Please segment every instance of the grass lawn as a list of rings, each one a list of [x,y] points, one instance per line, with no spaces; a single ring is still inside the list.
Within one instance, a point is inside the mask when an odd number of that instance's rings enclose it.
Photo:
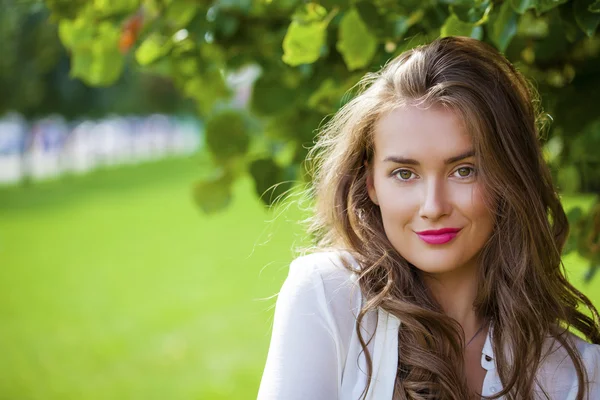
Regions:
[[[235,200],[226,213],[206,217],[191,202],[191,184],[201,171],[191,159],[164,161],[149,165],[123,168],[26,187],[0,189],[0,400],[191,399],[255,399],[269,341],[273,298],[285,276],[294,244],[302,241],[302,229],[295,222],[302,214],[293,208],[274,219],[257,201],[248,180],[236,185]],[[570,277],[600,306],[600,277],[587,287],[580,283],[586,266],[576,257],[566,259]],[[565,200],[568,205],[587,201],[579,198]]]
[[[201,171],[192,160],[171,160],[154,164],[99,172],[90,176],[21,188],[0,190],[0,399],[255,399],[269,340],[273,299],[265,299],[277,291],[286,274],[294,242],[300,240],[301,230],[289,221],[299,219],[300,213],[291,211],[275,220],[257,201],[248,180],[237,185],[235,201],[226,213],[208,217],[202,214],[191,201],[191,184]]]

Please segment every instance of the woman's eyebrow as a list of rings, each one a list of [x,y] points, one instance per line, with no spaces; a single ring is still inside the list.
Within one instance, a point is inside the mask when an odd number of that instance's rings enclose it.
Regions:
[[[389,161],[400,164],[413,165],[420,165],[419,161],[415,160],[416,159],[407,158],[399,156],[388,156],[382,161],[387,162]],[[458,155],[448,158],[443,162],[446,164],[452,164],[475,155],[475,151],[471,149]]]

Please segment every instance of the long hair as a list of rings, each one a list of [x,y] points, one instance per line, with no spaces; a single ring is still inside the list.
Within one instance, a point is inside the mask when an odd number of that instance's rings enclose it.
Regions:
[[[580,355],[566,332],[574,328],[592,343],[600,343],[598,312],[588,298],[567,281],[560,255],[569,230],[568,222],[540,150],[538,101],[534,90],[517,70],[494,48],[474,39],[449,37],[403,52],[378,72],[367,74],[360,82],[357,95],[340,109],[323,127],[309,156],[313,175],[313,194],[316,198],[315,211],[310,230],[316,237],[318,248],[342,248],[350,251],[360,264],[359,283],[366,302],[358,317],[357,333],[367,360],[369,379],[372,374],[372,361],[360,325],[366,313],[379,307],[399,318],[402,324],[398,339],[398,368],[393,399],[466,399],[470,396],[463,370],[464,342],[460,325],[445,314],[427,289],[417,269],[395,250],[385,235],[379,209],[369,198],[366,185],[367,167],[374,153],[373,132],[375,124],[384,113],[403,105],[440,105],[449,108],[463,120],[472,139],[483,186],[495,214],[493,233],[479,254],[479,285],[475,303],[476,312],[493,325],[492,343],[498,370],[504,389],[490,398],[533,399],[537,372],[545,355],[545,339],[550,336],[563,346],[573,363],[580,384],[577,399],[585,399],[587,377]],[[591,317],[580,311],[582,304],[590,313]]]

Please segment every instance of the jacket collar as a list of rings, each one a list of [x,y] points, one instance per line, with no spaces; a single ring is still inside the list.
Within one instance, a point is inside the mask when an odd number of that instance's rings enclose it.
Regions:
[[[484,345],[482,351],[481,366],[486,370],[496,369],[494,353],[492,343],[493,332],[493,328],[491,325],[488,330],[488,331]]]

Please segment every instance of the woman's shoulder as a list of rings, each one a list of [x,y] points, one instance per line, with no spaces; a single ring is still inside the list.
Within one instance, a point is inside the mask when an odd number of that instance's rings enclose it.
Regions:
[[[570,333],[577,349],[582,359],[585,366],[589,374],[590,370],[595,371],[595,376],[600,379],[600,344],[594,344],[582,339],[574,334]]]
[[[292,261],[287,279],[284,286],[286,292],[294,292],[297,296],[305,299],[304,303],[311,303],[320,310],[320,312],[329,316],[333,324],[337,326],[342,337],[348,338],[362,306],[363,297],[358,284],[358,278],[359,264],[350,252],[341,250],[315,252],[301,256]]]
[[[600,367],[600,345],[591,343],[571,332],[567,331],[562,334],[563,339],[571,343],[577,351],[585,364],[594,363]],[[555,365],[559,360],[561,361],[568,357],[567,351],[557,338],[549,338],[550,340],[546,342],[547,348],[546,355],[547,361],[552,361]]]
[[[566,339],[570,341],[574,346],[579,354],[587,369],[588,367],[594,366],[600,371],[600,345],[591,343],[583,339],[575,334],[571,332],[566,332]],[[566,350],[561,346],[561,353],[566,356]]]
[[[286,280],[286,284],[291,285],[309,287],[313,290],[317,290],[325,299],[330,306],[333,302],[351,299],[356,300],[360,295],[358,284],[358,275],[359,267],[357,262],[350,252],[339,250],[333,250],[329,251],[321,251],[303,255],[294,259],[290,265],[289,274]]]
[[[298,257],[293,260],[290,266],[290,271],[297,272],[303,272],[306,274],[315,274],[325,278],[354,279],[359,271],[359,267],[357,262],[350,252],[342,250],[329,250],[327,251],[321,251],[305,254]]]
[[[288,275],[278,295],[275,311],[271,344],[259,395],[261,399],[336,398],[342,393],[342,381],[347,382],[345,386],[354,386],[353,382],[362,382],[353,377],[358,376],[357,361],[361,350],[356,331],[357,316],[360,311],[362,298],[357,282],[355,259],[345,251],[321,251],[301,256],[292,261]],[[368,314],[363,321],[372,321]]]
[[[566,348],[555,337],[547,342],[547,351],[542,361],[541,372],[538,376],[539,384],[549,391],[556,398],[563,398],[567,399],[575,398],[570,395],[577,388],[577,373]],[[570,332],[565,332],[563,339],[569,341],[575,349],[586,371],[590,384],[589,389],[596,395],[600,395],[600,345],[591,343]]]

